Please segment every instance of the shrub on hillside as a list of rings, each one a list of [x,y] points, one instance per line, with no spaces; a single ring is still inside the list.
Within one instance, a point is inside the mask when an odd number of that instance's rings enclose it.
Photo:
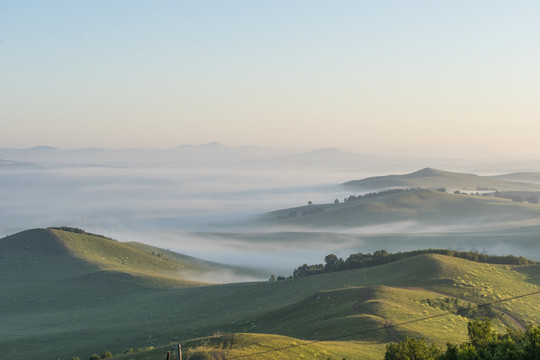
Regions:
[[[519,360],[540,359],[540,328],[533,326],[529,327],[525,332],[518,330],[509,330],[504,334],[498,334],[493,331],[492,324],[488,319],[484,321],[472,321],[468,323],[468,333],[469,341],[458,345],[447,344],[447,350],[443,351],[434,344],[429,344],[423,339],[413,339],[409,338],[396,344],[387,345],[385,356],[385,360],[419,359],[434,360],[469,360],[476,359]]]

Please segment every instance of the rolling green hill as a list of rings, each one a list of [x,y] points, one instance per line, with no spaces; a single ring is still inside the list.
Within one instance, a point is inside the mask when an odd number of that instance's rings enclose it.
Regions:
[[[476,191],[480,189],[491,190],[505,190],[540,191],[540,185],[537,174],[530,173],[524,174],[517,174],[502,176],[480,176],[472,174],[468,174],[444,171],[431,168],[425,168],[409,174],[401,175],[392,175],[372,177],[360,180],[355,180],[344,183],[344,186],[351,189],[372,189],[379,190],[387,188],[403,187],[407,188],[416,187],[429,188],[433,189],[440,188],[447,188],[453,190],[457,189],[471,191]]]
[[[65,230],[51,228],[30,230],[0,239],[0,252],[5,255],[0,264],[0,278],[14,280],[21,279],[44,280],[61,278],[67,280],[102,277],[112,278],[145,286],[166,287],[196,286],[203,284],[182,276],[187,273],[204,273],[212,271],[226,270],[243,274],[249,273],[247,269],[209,262],[138,243],[123,243],[98,235],[84,233],[77,229]]]
[[[482,264],[435,254],[425,254],[375,267],[331,273],[275,282],[260,282],[188,287],[171,287],[169,261],[125,244],[127,249],[115,247],[108,239],[53,230],[31,230],[0,240],[0,286],[0,356],[6,359],[33,357],[48,359],[80,357],[85,359],[108,348],[115,354],[133,348],[135,352],[125,355],[125,359],[164,359],[165,351],[161,346],[181,342],[188,352],[191,346],[203,352],[210,351],[240,355],[311,340],[321,340],[352,334],[337,341],[323,342],[286,350],[284,354],[325,359],[357,358],[358,353],[370,354],[368,358],[382,358],[385,343],[401,339],[405,336],[422,335],[435,342],[462,341],[466,335],[467,314],[445,316],[425,321],[409,322],[430,315],[444,314],[446,298],[458,299],[461,304],[477,304],[540,290],[540,268],[536,266],[521,266]],[[539,300],[537,296],[496,304],[491,315],[498,326],[521,326],[540,322]],[[212,336],[218,330],[229,333],[249,333],[232,337]],[[260,355],[259,359],[284,358],[288,355]],[[146,279],[134,282],[132,277]],[[139,348],[150,351],[137,352]]]
[[[309,205],[275,211],[265,215],[262,220],[269,223],[289,225],[305,225],[323,227],[351,227],[405,221],[418,221],[424,224],[453,224],[490,223],[506,221],[520,221],[528,219],[537,219],[540,214],[540,205],[514,202],[509,199],[481,196],[459,194],[459,195],[424,189],[412,189],[405,191],[383,193],[379,196],[369,197],[347,202]]]

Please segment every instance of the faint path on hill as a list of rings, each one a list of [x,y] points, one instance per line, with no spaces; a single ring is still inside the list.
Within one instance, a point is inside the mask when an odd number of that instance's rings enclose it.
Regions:
[[[509,313],[505,311],[498,309],[496,309],[502,312],[510,321],[513,324],[522,331],[526,331],[526,329],[524,325],[515,317]]]
[[[387,337],[393,342],[397,342],[401,341],[400,337],[397,334],[391,321],[373,312],[366,309],[362,304],[373,297],[373,291],[367,287],[363,287],[360,291],[360,294],[362,298],[361,300],[353,305],[354,310],[361,313],[369,314],[375,316],[384,320],[384,324],[383,327],[386,331]]]

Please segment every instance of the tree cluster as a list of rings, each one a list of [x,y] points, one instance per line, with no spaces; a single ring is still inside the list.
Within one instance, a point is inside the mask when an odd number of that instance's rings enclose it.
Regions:
[[[300,216],[314,215],[312,214],[322,213],[324,212],[324,208],[320,206],[310,206],[306,209],[303,209],[300,214],[302,215]]]
[[[448,343],[445,351],[434,344],[430,344],[423,339],[408,338],[396,344],[390,344],[386,346],[385,360],[412,360],[416,359],[431,360],[485,360],[489,359],[506,360],[523,360],[540,359],[540,327],[532,326],[525,331],[507,329],[506,334],[498,334],[493,331],[492,324],[488,319],[483,321],[472,321],[468,323],[468,333],[469,341],[458,345]]]
[[[537,204],[540,202],[538,197],[539,196],[528,193],[512,192],[498,192],[498,191],[494,193],[495,198],[496,197],[509,199],[515,202],[524,202],[526,201],[531,204]]]
[[[354,201],[362,199],[372,198],[382,196],[409,191],[411,190],[409,189],[388,189],[390,190],[386,190],[378,192],[373,192],[362,195],[351,195],[348,197],[344,199],[344,202]]]
[[[79,228],[66,226],[61,226],[57,227],[48,227],[47,229],[57,230],[74,233],[79,234],[84,234],[88,235],[102,238],[115,241],[114,240],[114,239],[107,237],[103,235],[86,232],[85,230]]]
[[[48,229],[60,230],[63,231],[75,233],[80,234],[86,234],[86,231],[82,229],[74,227],[65,226],[62,226],[58,227],[48,227]]]

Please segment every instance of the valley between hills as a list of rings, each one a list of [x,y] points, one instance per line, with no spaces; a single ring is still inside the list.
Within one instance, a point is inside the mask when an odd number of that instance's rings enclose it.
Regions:
[[[327,203],[311,203],[264,214],[250,224],[250,230],[259,225],[278,231],[202,233],[198,236],[212,236],[258,242],[277,241],[285,246],[289,242],[309,247],[320,241],[370,243],[376,251],[391,244],[404,243],[400,257],[391,258],[391,253],[356,254],[359,260],[381,255],[378,263],[333,268],[314,263],[315,272],[292,277],[293,269],[276,281],[258,281],[215,284],[198,275],[227,272],[240,276],[261,277],[261,270],[206,261],[136,242],[122,242],[72,227],[53,227],[27,230],[0,239],[0,332],[0,353],[2,358],[87,359],[94,355],[111,355],[118,359],[163,359],[173,344],[182,344],[184,358],[215,359],[251,358],[256,359],[383,359],[387,344],[418,336],[440,345],[467,342],[467,324],[473,319],[490,318],[497,331],[504,332],[507,327],[520,330],[540,323],[540,251],[538,237],[540,226],[540,174],[533,173],[488,177],[424,169],[411,174],[355,180],[342,185],[352,193],[345,199],[332,199]],[[523,251],[508,259],[509,253],[483,253],[482,248],[506,249],[495,244],[510,244]],[[444,249],[465,239],[474,238],[479,247],[438,251],[426,249]],[[368,233],[369,226],[389,226],[384,235]],[[390,224],[409,224],[407,230]],[[306,261],[298,258],[298,267]]]

